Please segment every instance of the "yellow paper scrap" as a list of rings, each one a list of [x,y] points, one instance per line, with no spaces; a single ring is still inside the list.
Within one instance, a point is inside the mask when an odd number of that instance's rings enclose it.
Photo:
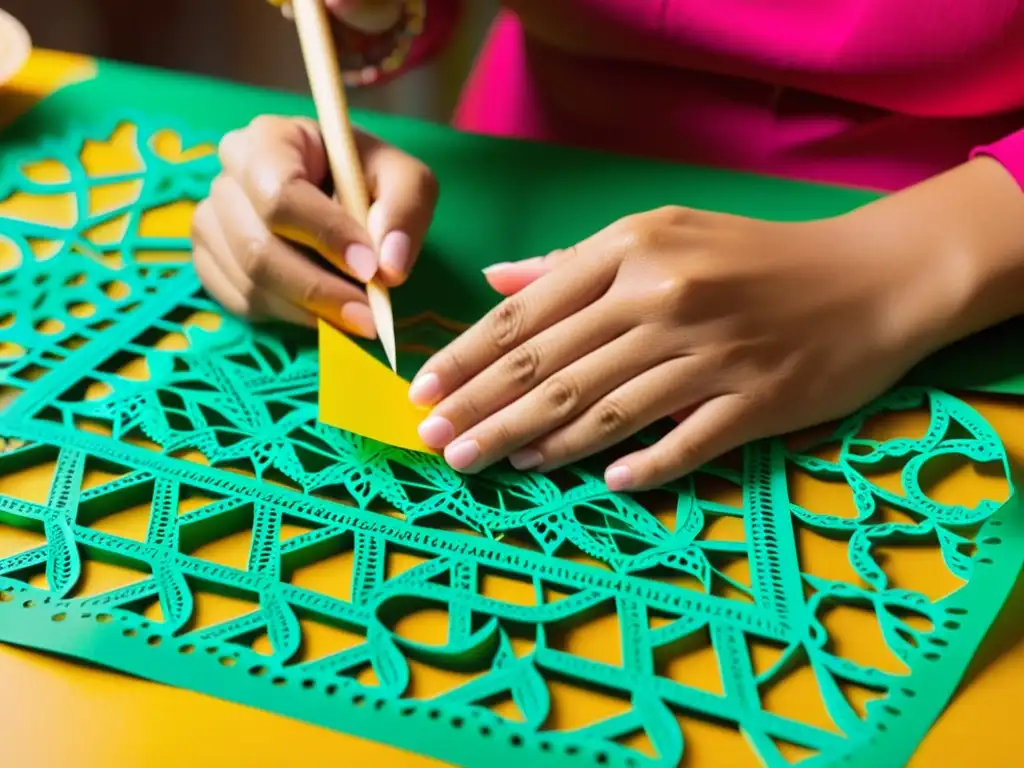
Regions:
[[[28,61],[14,77],[3,85],[2,92],[5,98],[0,106],[0,128],[6,127],[38,102],[67,86],[90,79],[95,76],[97,69],[96,61],[88,57],[36,48],[32,51]]]
[[[337,329],[321,321],[319,327],[320,376],[319,417],[322,422],[392,446],[427,453],[434,453],[418,436],[417,427],[428,411],[413,405],[408,398],[409,383],[371,355]]]

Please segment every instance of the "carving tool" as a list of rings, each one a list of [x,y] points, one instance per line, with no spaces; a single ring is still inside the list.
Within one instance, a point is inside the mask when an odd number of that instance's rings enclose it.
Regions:
[[[283,5],[295,21],[305,66],[322,132],[330,167],[340,201],[350,215],[365,229],[370,205],[369,196],[350,120],[337,52],[328,14],[323,0],[290,0]],[[393,312],[388,289],[375,277],[366,287],[369,304],[378,336],[383,346],[392,370],[398,372]]]

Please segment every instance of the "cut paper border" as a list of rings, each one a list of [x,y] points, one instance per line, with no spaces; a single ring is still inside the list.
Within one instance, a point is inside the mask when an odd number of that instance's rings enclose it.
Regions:
[[[811,751],[803,766],[903,764],[947,702],[1022,568],[1024,517],[1017,492],[966,504],[941,503],[924,492],[930,474],[952,459],[987,465],[1006,478],[1011,470],[997,434],[974,407],[933,387],[891,391],[800,452],[775,439],[746,446],[737,465],[714,465],[663,489],[664,511],[640,497],[613,493],[584,465],[550,476],[497,470],[469,479],[453,473],[438,457],[397,449],[317,422],[317,352],[307,333],[249,327],[226,316],[201,291],[190,265],[170,257],[188,248],[186,234],[141,233],[142,213],[201,198],[215,169],[207,157],[153,151],[167,124],[137,115],[136,151],[145,161],[138,204],[129,207],[125,231],[111,241],[109,224],[127,211],[88,212],[88,191],[111,182],[78,165],[84,142],[109,143],[118,120],[4,158],[1,195],[71,195],[83,215],[68,226],[8,217],[0,222],[22,265],[0,275],[0,384],[16,391],[0,417],[0,478],[53,465],[46,496],[35,500],[0,493],[1,526],[42,535],[42,543],[0,559],[0,637],[315,722],[464,765],[674,766],[684,758],[689,738],[681,715],[730,724],[768,766],[787,765],[780,742]],[[888,672],[839,655],[823,613],[841,606],[867,611],[909,674]],[[884,566],[921,541],[934,542],[947,572],[965,585],[941,600],[896,584]],[[837,730],[771,711],[762,699],[796,667],[810,669]],[[567,683],[617,697],[626,709],[577,729],[551,728],[556,688]],[[711,649],[724,685],[720,694],[660,673],[656,660],[690,647]],[[610,611],[619,627],[607,637],[622,650],[616,662],[595,660],[558,642],[562,631]],[[790,469],[850,490],[856,514],[846,517],[800,505],[786,483]],[[292,572],[336,555],[352,558],[350,593],[341,597],[291,583]],[[801,534],[841,542],[852,578],[801,571]],[[304,619],[344,629],[358,638],[350,648],[304,660]],[[138,573],[135,582],[86,597],[75,594],[84,572],[99,562]],[[249,602],[250,611],[211,626],[196,626],[197,605],[211,592]],[[443,612],[447,632],[441,640],[404,636],[395,622],[427,606]],[[865,428],[873,418],[913,411],[928,415],[917,436],[871,437]],[[422,665],[470,675],[426,700],[411,695],[411,684]],[[247,562],[230,566],[202,556],[200,548],[237,534],[249,536]],[[100,524],[141,503],[148,508],[148,525],[134,536],[105,532]],[[842,692],[843,681],[884,693],[860,717]],[[35,176],[25,168],[56,159],[69,169],[71,181]],[[768,669],[754,669],[753,646],[767,641],[782,653]],[[511,722],[486,704],[496,696],[509,696],[524,719]],[[495,577],[525,586],[531,599],[485,589]],[[715,538],[707,530],[725,519],[743,531],[738,538]],[[623,741],[641,731],[657,753],[646,756]],[[702,480],[727,487],[727,501],[703,490]],[[269,638],[267,654],[249,647],[259,631]],[[388,565],[396,553],[415,559],[399,572]],[[749,583],[729,573],[737,560],[749,568]],[[357,672],[370,666],[377,682],[361,683]],[[123,375],[141,359],[148,375]],[[219,319],[207,327],[192,320],[198,313]],[[57,254],[40,248],[40,239],[59,243]],[[161,619],[142,615],[156,600]],[[304,531],[283,537],[286,524]],[[184,132],[185,149],[199,142]]]

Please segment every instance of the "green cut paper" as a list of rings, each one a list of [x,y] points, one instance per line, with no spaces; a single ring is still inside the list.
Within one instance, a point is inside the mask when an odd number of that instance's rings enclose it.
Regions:
[[[960,458],[1012,475],[1000,438],[975,409],[934,382],[897,388],[798,452],[776,439],[746,446],[737,465],[717,464],[663,489],[675,513],[667,524],[634,495],[611,493],[586,463],[550,476],[495,469],[478,478],[461,478],[436,458],[375,443],[318,423],[316,339],[300,330],[250,327],[229,317],[202,293],[190,264],[134,259],[138,251],[187,251],[187,240],[143,238],[134,223],[121,243],[122,269],[90,257],[85,214],[69,231],[0,218],[0,233],[20,246],[24,264],[0,276],[0,339],[26,351],[0,358],[0,384],[19,392],[0,415],[0,476],[56,461],[48,499],[35,503],[0,495],[0,524],[44,533],[46,544],[0,561],[0,639],[232,700],[461,765],[676,766],[686,755],[687,739],[675,716],[681,713],[736,726],[767,766],[787,766],[778,744],[795,744],[817,753],[801,765],[903,765],[946,705],[1007,597],[1024,563],[1024,521],[1019,498],[982,500],[972,507],[939,504],[922,489],[943,464]],[[417,276],[396,302],[400,318],[431,309],[472,320],[493,301],[475,267],[564,245],[622,213],[663,204],[670,189],[686,204],[776,218],[832,215],[869,198],[862,193],[454,135],[443,128],[365,116],[365,122],[433,164],[445,185],[444,200]],[[103,64],[98,80],[60,92],[19,123],[1,146],[0,199],[32,186],[21,169],[34,160],[57,158],[74,170],[83,141],[106,138],[125,120],[137,123],[145,189],[133,211],[204,195],[216,168],[212,159],[173,164],[147,152],[149,136],[172,127],[190,147],[261,112],[309,113],[301,99]],[[836,605],[867,609],[907,675],[866,667],[836,654],[822,616]],[[894,585],[875,551],[932,542],[964,587],[938,601]],[[797,665],[810,665],[837,732],[775,714],[761,706],[766,691]],[[629,703],[625,713],[572,732],[549,729],[554,680],[600,691]],[[617,614],[622,664],[599,663],[558,647],[558,632],[604,611]],[[715,695],[659,675],[657,661],[703,639],[714,648],[725,691]],[[852,519],[803,509],[789,496],[787,470],[850,486],[858,515]],[[814,577],[800,570],[797,530],[844,542],[857,584]],[[355,558],[350,601],[300,588],[288,580],[293,570],[343,551]],[[366,640],[327,658],[303,661],[300,618],[344,628]],[[473,680],[429,701],[408,695],[412,661],[477,673]],[[77,598],[75,588],[88,561],[109,562],[140,573],[138,582],[105,594]],[[432,646],[394,632],[395,620],[428,605],[448,613],[448,640]],[[193,613],[201,592],[249,599],[252,611],[219,625],[195,629]],[[917,437],[870,438],[863,427],[879,413],[927,411],[929,428]],[[94,524],[144,501],[150,505],[150,525],[140,542],[102,532]],[[251,530],[246,568],[231,568],[194,555],[199,546]],[[480,584],[490,574],[518,580],[535,590],[532,607],[485,597]],[[556,190],[571,213],[556,227],[545,205],[521,196],[528,186]],[[860,718],[840,690],[845,682],[883,693]],[[703,534],[724,517],[742,521],[742,541],[718,541]],[[755,674],[750,649],[763,642],[783,650],[773,667]],[[135,382],[115,375],[121,361],[144,355],[150,379]],[[28,240],[40,236],[66,243],[54,258],[35,262]],[[496,697],[511,697],[525,721],[505,721],[485,705]],[[393,552],[417,554],[422,563],[392,578],[385,562]],[[701,478],[736,489],[735,506],[704,497]],[[623,736],[644,731],[659,754],[655,759],[622,745]],[[196,310],[223,316],[216,332],[184,324]],[[741,558],[750,565],[751,585],[732,580],[722,563]],[[873,481],[882,468],[903,467],[898,491]],[[171,332],[188,338],[187,350],[156,349],[153,342]],[[270,638],[271,656],[254,653],[246,641],[260,631]],[[132,290],[113,300],[97,287],[116,278]],[[82,491],[83,475],[97,468],[114,479]],[[35,327],[44,317],[62,320],[63,331],[44,336]],[[163,622],[140,616],[139,605],[159,600]],[[179,517],[180,500],[198,495],[211,501]],[[105,383],[111,392],[98,400],[83,397],[88,383]],[[77,300],[98,307],[89,319],[66,311]],[[362,686],[354,673],[370,665],[380,685]],[[512,637],[531,638],[534,650],[517,656]],[[908,522],[886,522],[880,505],[903,512]],[[633,184],[638,191],[628,202],[611,192]],[[307,531],[281,542],[285,523]],[[75,172],[71,184],[81,193],[91,181]],[[105,425],[111,437],[81,429],[87,423]],[[208,467],[178,458],[196,450]],[[48,591],[27,583],[42,571]],[[111,109],[116,101],[133,102],[134,112]],[[721,597],[723,582],[745,598]],[[933,629],[922,632],[907,617],[919,617]],[[159,447],[157,451],[128,442],[139,437]]]

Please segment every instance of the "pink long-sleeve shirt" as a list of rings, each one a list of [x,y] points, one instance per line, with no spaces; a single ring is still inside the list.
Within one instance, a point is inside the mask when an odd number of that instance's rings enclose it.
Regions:
[[[574,144],[694,163],[883,189],[901,188],[956,165],[978,151],[996,157],[1024,187],[1024,0],[504,0],[504,10],[493,26],[465,89],[454,120],[457,127],[473,132]],[[427,0],[427,24],[416,59],[427,56],[456,21],[459,0]]]

